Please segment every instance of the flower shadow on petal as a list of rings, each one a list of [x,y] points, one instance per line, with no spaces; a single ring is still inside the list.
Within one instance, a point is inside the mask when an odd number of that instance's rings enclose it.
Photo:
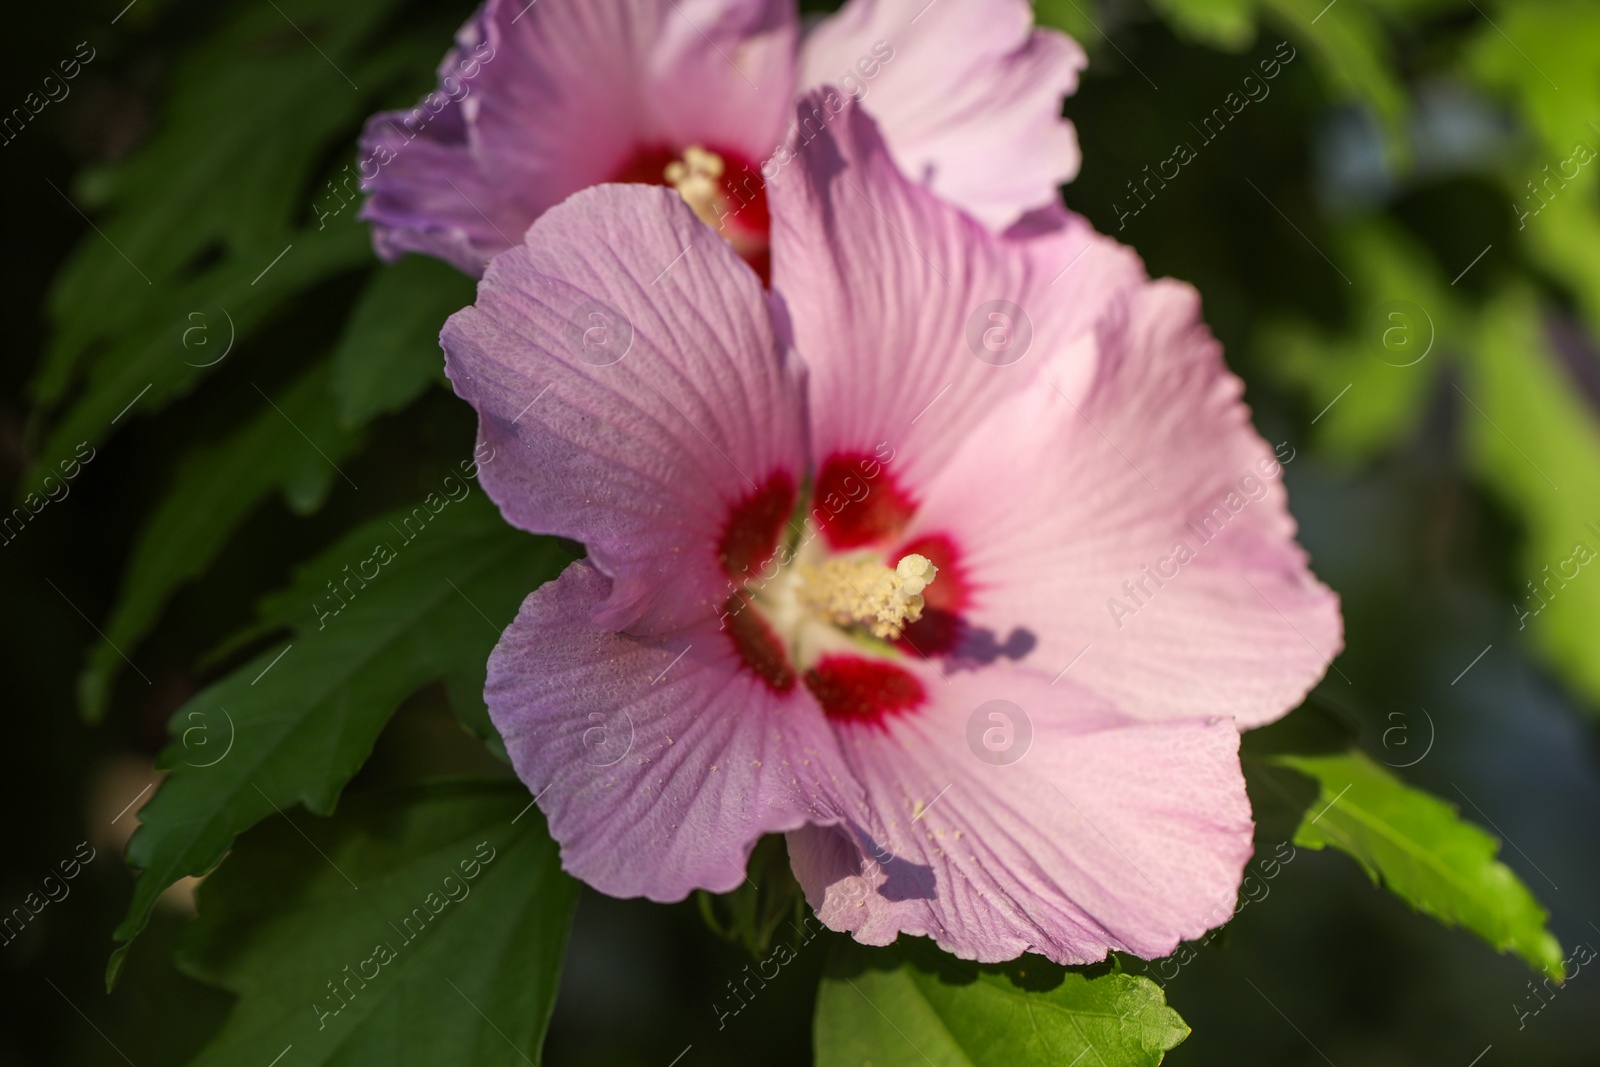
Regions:
[[[1017,662],[1027,657],[1039,643],[1036,634],[1027,628],[1014,627],[1002,642],[995,630],[987,627],[967,626],[951,656],[951,669],[974,669],[992,664],[1001,659]]]
[[[872,875],[863,873],[873,868],[884,873],[885,880],[874,894],[892,902],[936,899],[938,885],[931,866],[913,862],[896,854],[892,848],[879,842],[866,830],[853,823],[832,827],[813,827],[814,831],[827,837],[818,861],[831,870],[828,882],[846,878],[871,880]],[[821,901],[812,901],[815,908]],[[794,845],[791,837],[791,857]]]
[[[893,902],[912,900],[935,899],[937,888],[934,873],[931,867],[913,862],[897,856],[880,865],[888,877],[878,891],[885,900]]]

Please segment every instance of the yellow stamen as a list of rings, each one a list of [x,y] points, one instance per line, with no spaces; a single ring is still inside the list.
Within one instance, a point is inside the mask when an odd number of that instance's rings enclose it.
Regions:
[[[684,151],[682,159],[668,164],[664,171],[664,180],[677,191],[700,219],[715,228],[719,226],[727,206],[727,197],[723,191],[721,179],[725,171],[725,163],[721,156],[700,146],[691,146]]]
[[[905,625],[920,620],[924,606],[923,592],[937,575],[937,568],[924,556],[910,553],[892,570],[871,556],[833,557],[819,564],[801,566],[799,597],[814,612],[841,627],[864,627],[875,636],[886,639],[899,638]]]

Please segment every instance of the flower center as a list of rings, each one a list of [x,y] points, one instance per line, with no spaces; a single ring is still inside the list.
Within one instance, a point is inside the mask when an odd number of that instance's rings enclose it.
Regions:
[[[943,535],[926,535],[907,544],[899,536],[913,506],[880,463],[865,463],[855,455],[830,457],[806,501],[810,514],[802,519],[795,511],[799,496],[793,477],[780,470],[729,509],[717,547],[717,558],[729,582],[718,624],[746,669],[777,694],[790,694],[802,683],[831,722],[884,729],[890,721],[918,710],[926,701],[926,691],[905,660],[948,653],[962,630],[959,615],[967,600],[967,585],[959,552]],[[877,508],[867,507],[872,496],[882,496]],[[856,521],[858,511],[870,521]]]
[[[659,144],[641,146],[619,166],[610,181],[666,185],[676,190],[699,218],[718,232],[756,271],[764,283],[770,285],[770,219],[764,181],[759,166],[734,149],[723,146],[696,144],[680,150],[674,146]]]
[[[895,647],[908,628],[924,617],[925,597],[939,571],[927,556],[909,553],[887,557],[880,551],[836,553],[824,547],[818,528],[811,524],[793,548],[780,551],[759,575],[747,573],[744,588],[728,601],[728,610],[758,617],[773,646],[781,648],[797,670],[803,673],[828,656],[846,655],[896,659],[906,650]]]
[[[887,640],[900,637],[906,625],[920,620],[924,605],[923,591],[937,577],[937,569],[926,556],[911,554],[902,558],[892,570],[883,562],[870,556],[834,556],[820,563],[802,565],[799,569],[797,594],[800,602],[814,614],[842,628],[863,628],[876,637]]]
[[[663,174],[666,184],[675,189],[701,220],[714,228],[721,228],[722,220],[728,213],[728,198],[724,192],[722,180],[726,169],[723,157],[696,144],[685,149],[681,158],[666,164]]]

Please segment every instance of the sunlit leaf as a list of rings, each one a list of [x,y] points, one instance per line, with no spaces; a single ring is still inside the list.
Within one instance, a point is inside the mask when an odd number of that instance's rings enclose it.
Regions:
[[[1111,1067],[1143,1067],[1158,1064],[1190,1031],[1154,982],[1103,966],[1089,971],[1060,968],[1032,955],[1002,967],[981,966],[942,955],[922,941],[881,950],[870,950],[844,942],[831,958],[818,995],[814,1029],[817,1067],[1022,1067],[1090,1062]]]
[[[1465,67],[1482,84],[1509,100],[1532,136],[1531,151],[1520,158],[1505,175],[1508,191],[1507,218],[1516,221],[1516,235],[1540,265],[1565,283],[1585,311],[1591,330],[1600,333],[1600,77],[1596,74],[1595,42],[1600,39],[1600,8],[1580,0],[1495,5],[1492,24],[1486,19],[1479,27]]]
[[[1500,951],[1514,952],[1536,970],[1559,976],[1562,969],[1560,945],[1546,928],[1547,913],[1515,873],[1495,859],[1500,844],[1492,836],[1460,818],[1454,807],[1418,789],[1408,787],[1361,752],[1347,751],[1309,755],[1279,754],[1267,758],[1269,779],[1281,777],[1283,768],[1311,778],[1319,788],[1294,834],[1294,845],[1317,850],[1331,846],[1355,858],[1375,884],[1380,883],[1411,906],[1449,926],[1464,926]],[[1290,792],[1291,783],[1275,783],[1277,788]]]
[[[1154,5],[1176,29],[1195,40],[1226,50],[1240,51],[1255,39],[1260,0],[1155,0]]]

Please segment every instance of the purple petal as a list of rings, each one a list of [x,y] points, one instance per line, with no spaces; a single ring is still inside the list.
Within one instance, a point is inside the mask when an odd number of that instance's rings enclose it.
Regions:
[[[1035,29],[1029,0],[970,0],[930,4],[925,0],[852,0],[808,35],[802,47],[801,88],[833,84],[854,93],[880,125],[893,156],[906,174],[922,178],[935,191],[999,231],[1028,210],[1057,202],[1059,186],[1075,177],[1080,159],[1075,130],[1061,115],[1061,100],[1075,91],[1086,57],[1077,43],[1055,30]]]
[[[446,55],[439,68],[441,88],[429,94],[412,110],[383,112],[369,119],[360,141],[362,187],[371,194],[359,217],[374,223],[374,242],[379,255],[390,261],[412,251],[439,257],[469,274],[479,275],[492,255],[516,244],[536,214],[517,187],[488,180],[468,142],[468,114],[477,104],[496,51],[485,38],[485,9],[476,14],[458,33],[456,46]]]
[[[939,532],[963,547],[967,580],[976,591],[967,612],[968,624],[1003,635],[1024,629],[1033,641],[1026,663],[1051,676],[1071,665],[1071,677],[1141,720],[1228,716],[1245,729],[1272,721],[1298,705],[1343,645],[1338,598],[1312,575],[1287,508],[1280,462],[1250,424],[1240,382],[1223,364],[1220,348],[1200,319],[1198,297],[1190,287],[1162,280],[1122,298],[1094,335],[1052,355],[1041,382],[994,412],[923,492],[923,505],[905,536]]]
[[[1087,223],[1057,207],[1029,217],[1029,239],[1002,239],[906,179],[891,162],[873,121],[848,102],[834,116],[821,92],[801,100],[799,115],[831,115],[810,142],[798,141],[770,190],[774,223],[774,286],[785,301],[798,349],[811,371],[813,454],[819,462],[835,452],[871,452],[882,441],[896,452],[893,469],[913,486],[934,476],[994,406],[1035,380],[1045,343],[1060,345],[1091,329],[1114,293],[1143,283],[1143,268],[1131,251],[1095,233]],[[1033,354],[1011,361],[982,347],[990,313],[1001,301],[1022,307],[1032,318]]]
[[[773,338],[762,289],[753,271],[669,189],[618,185],[586,190],[542,217],[528,232],[526,244],[494,259],[480,284],[477,303],[449,319],[442,334],[448,372],[459,393],[480,415],[480,437],[496,457],[482,467],[481,482],[510,522],[527,530],[570,537],[587,545],[590,561],[616,584],[595,618],[612,628],[665,634],[715,616],[732,589],[717,553],[733,508],[776,478],[803,482],[803,397],[799,367]]]
[[[675,902],[697,887],[725,893],[744,881],[749,852],[761,835],[837,819],[841,798],[860,797],[820,711],[801,686],[779,695],[740,664],[725,636],[713,623],[656,643],[614,633],[589,621],[611,592],[608,580],[581,561],[529,597],[490,658],[486,700],[520,777],[538,799],[569,872],[609,895]]]
[[[363,139],[363,179],[373,195],[362,216],[375,222],[379,252],[391,258],[409,249],[437,255],[476,275],[495,253],[515,246],[534,219],[581,189],[621,178],[641,154],[704,145],[758,162],[774,149],[794,90],[795,34],[794,5],[777,0],[489,0],[459,34],[458,45],[440,68],[441,86],[455,86],[439,116],[395,111],[371,119]],[[447,100],[436,92],[425,103]]]
[[[1120,723],[1100,699],[1068,682],[1057,685],[1023,670],[1000,668],[941,676],[927,666],[919,668],[931,704],[880,729],[841,727],[842,750],[866,789],[866,803],[838,827],[809,827],[789,834],[791,861],[810,902],[826,924],[869,944],[888,944],[900,933],[929,936],[957,956],[993,963],[1033,950],[1067,965],[1094,962],[1114,948],[1153,959],[1231,918],[1243,865],[1251,855],[1252,821],[1237,756],[1238,734],[1229,720],[1148,725]],[[1009,762],[980,759],[983,731],[1010,729],[1011,750],[997,749]]]

